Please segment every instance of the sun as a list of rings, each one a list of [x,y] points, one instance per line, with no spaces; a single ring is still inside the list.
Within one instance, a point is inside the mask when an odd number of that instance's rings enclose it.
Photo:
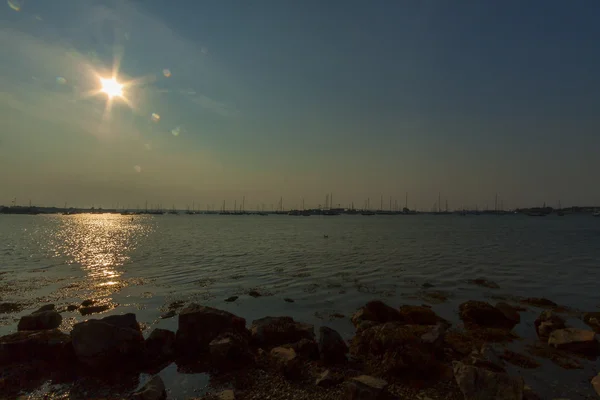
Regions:
[[[101,78],[100,81],[102,86],[101,91],[106,94],[109,98],[118,97],[123,97],[123,84],[118,83],[115,78],[105,79]]]

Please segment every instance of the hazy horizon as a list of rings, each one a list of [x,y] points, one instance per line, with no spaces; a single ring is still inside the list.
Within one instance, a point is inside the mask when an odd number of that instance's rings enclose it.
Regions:
[[[596,184],[600,167],[600,103],[599,2],[589,0],[571,3],[557,1],[448,3],[440,1],[392,2],[238,1],[168,3],[163,1],[71,1],[55,2],[10,0],[0,8],[0,41],[4,53],[0,63],[0,204],[20,203],[62,207],[65,202],[78,207],[157,204],[184,209],[194,203],[200,208],[245,202],[248,210],[262,204],[268,209],[283,197],[285,208],[314,207],[325,202],[325,195],[333,192],[334,204],[362,206],[368,197],[373,208],[379,208],[381,194],[387,210],[390,196],[402,207],[408,191],[410,208],[431,209],[440,193],[451,209],[493,206],[496,192],[505,208],[540,206],[600,205],[600,187]],[[113,75],[125,85],[122,98],[114,97],[110,105],[99,80]]]

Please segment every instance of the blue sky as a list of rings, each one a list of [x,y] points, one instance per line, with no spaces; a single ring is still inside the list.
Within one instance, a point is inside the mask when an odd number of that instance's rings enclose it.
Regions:
[[[409,191],[411,207],[430,209],[441,191],[452,207],[492,204],[496,191],[507,206],[550,204],[600,204],[600,189],[596,183],[600,164],[600,79],[599,26],[600,3],[593,1],[472,1],[456,2],[434,1],[254,1],[62,1],[10,0],[0,12],[0,39],[5,56],[0,61],[0,118],[0,203],[8,204],[13,197],[41,204],[139,204],[147,201],[166,205],[217,204],[246,196],[247,204],[273,204],[283,195],[286,206],[324,203],[325,193],[334,192],[335,203],[362,205],[368,197],[375,204],[381,195],[402,200]],[[118,59],[118,81],[134,82],[123,89],[126,102],[116,98],[108,110],[106,94],[98,93],[100,77],[110,76]]]

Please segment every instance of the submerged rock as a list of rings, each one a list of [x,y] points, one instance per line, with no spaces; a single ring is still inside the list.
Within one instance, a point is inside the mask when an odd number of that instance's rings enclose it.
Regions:
[[[557,329],[551,333],[548,342],[549,345],[555,348],[594,357],[598,355],[600,350],[597,335],[592,331],[573,328]]]
[[[453,365],[454,374],[456,382],[464,396],[464,400],[522,400],[524,391],[524,382],[522,378],[511,377],[504,373],[493,372],[486,369],[474,367],[460,362],[454,362]]]
[[[62,321],[62,317],[59,312],[53,311],[37,311],[29,315],[23,316],[20,320],[18,324],[18,331],[28,331],[43,330],[54,329],[59,327]]]
[[[469,280],[468,283],[475,285],[484,287],[488,288],[497,289],[500,287],[497,283],[481,278],[476,278],[478,279]]]
[[[360,375],[362,376],[355,377],[346,382],[345,400],[375,400],[380,399],[384,390],[388,384],[385,380],[366,375]]]
[[[168,312],[161,314],[160,318],[162,319],[166,319],[171,318],[177,315],[176,311],[174,310],[169,310]]]
[[[237,296],[232,296],[225,299],[225,302],[232,302],[236,301],[239,297]]]
[[[209,343],[221,334],[228,332],[246,333],[245,320],[229,312],[209,307],[202,306],[195,304],[190,304],[180,311],[179,318],[179,327],[176,334],[177,346],[179,352],[183,355],[192,355],[196,353],[209,351]]]
[[[102,304],[100,305],[84,306],[79,308],[79,310],[80,314],[84,316],[94,314],[100,313],[113,309],[115,306],[112,304]]]
[[[293,303],[294,301],[293,299],[289,298],[284,298],[284,302],[285,301],[289,303]]]
[[[537,307],[544,308],[557,308],[558,306],[559,305],[552,301],[545,298],[537,298],[534,297],[530,298],[526,298],[522,300],[521,299],[521,303]]]
[[[315,326],[294,321],[291,317],[266,317],[253,321],[250,329],[253,341],[260,345],[267,346],[276,346],[288,343],[295,343],[303,339],[315,340],[314,327]]]
[[[600,333],[600,312],[587,312],[589,313],[585,313],[583,317],[583,321],[597,333]]]
[[[148,361],[152,363],[160,363],[165,361],[172,360],[175,356],[175,333],[168,330],[158,328],[153,330],[149,336],[145,341],[145,354]]]
[[[55,329],[51,330],[33,331],[23,331],[0,337],[0,364],[8,364],[17,362],[43,360],[56,363],[69,360],[73,357],[73,350],[70,336]]]
[[[23,308],[23,306],[17,303],[5,302],[4,303],[0,303],[0,314],[5,313],[13,313],[20,312]]]
[[[356,328],[359,328],[363,322],[368,321],[377,324],[382,324],[388,322],[403,320],[399,310],[396,309],[387,305],[381,301],[376,300],[368,303],[357,311],[351,318],[352,322]]]
[[[263,296],[259,293],[259,292],[255,290],[251,290],[248,294],[250,296],[255,298]]]
[[[324,326],[320,328],[319,345],[319,350],[321,358],[324,362],[328,364],[341,363],[347,361],[346,355],[348,352],[348,347],[338,332],[328,327]]]
[[[74,350],[77,357],[82,363],[94,368],[127,364],[126,361],[137,361],[136,357],[142,354],[144,349],[144,339],[135,315],[131,314],[110,316],[99,320],[94,319],[85,321],[74,325],[71,335]]]
[[[486,302],[472,300],[461,304],[459,307],[459,314],[461,319],[467,328],[481,327],[488,328],[494,328],[510,330],[517,324],[513,319],[508,318],[504,313],[497,308]]]
[[[131,395],[131,400],[164,400],[167,396],[165,387],[164,383],[160,377],[156,375],[140,389]]]
[[[559,329],[563,329],[566,327],[564,319],[550,310],[544,310],[540,315],[534,322],[535,329],[538,336],[542,341],[547,342],[549,337],[552,332]]]

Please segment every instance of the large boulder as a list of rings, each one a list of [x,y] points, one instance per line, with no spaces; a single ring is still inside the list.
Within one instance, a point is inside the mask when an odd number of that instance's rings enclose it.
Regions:
[[[459,314],[461,319],[468,329],[477,328],[496,328],[510,330],[516,325],[515,320],[507,317],[504,313],[497,308],[486,302],[469,300],[459,306]]]
[[[324,362],[329,364],[345,362],[347,360],[346,355],[348,352],[348,347],[339,333],[331,328],[324,326],[320,328],[319,343],[319,350],[321,358]]]
[[[159,364],[171,360],[175,357],[175,333],[168,330],[158,328],[153,330],[149,336],[145,341],[145,350],[146,360],[151,363]]]
[[[381,399],[384,391],[388,384],[385,380],[366,375],[360,375],[362,376],[355,377],[347,381],[344,400],[374,400]]]
[[[463,363],[477,367],[489,370],[493,372],[505,372],[505,370],[503,362],[493,347],[485,343],[480,349],[474,349],[468,357],[463,360]]]
[[[59,327],[62,321],[62,316],[57,312],[53,310],[39,310],[29,315],[23,316],[20,320],[18,324],[18,331],[31,331],[42,330],[55,329]]]
[[[519,309],[507,303],[503,302],[498,302],[495,307],[503,313],[506,318],[512,321],[516,325],[520,323],[521,321],[520,315],[518,311]]]
[[[565,321],[564,319],[550,310],[544,310],[540,315],[534,322],[535,329],[538,336],[541,340],[547,342],[550,335],[553,331],[566,328]]]
[[[292,348],[276,347],[271,350],[270,355],[270,359],[272,364],[275,368],[277,370],[286,377],[290,379],[297,378],[300,374],[300,361],[295,352]]]
[[[249,349],[247,336],[232,332],[221,334],[221,335],[211,341],[209,345],[210,360],[213,365],[219,368],[225,368],[244,364],[253,358],[249,350]]]
[[[592,331],[573,328],[557,329],[551,333],[548,342],[549,345],[557,349],[564,350],[593,357],[598,355],[600,349],[597,335]]]
[[[131,397],[132,400],[162,400],[166,399],[167,395],[164,383],[160,377],[156,375],[141,388],[137,391],[132,394]]]
[[[294,321],[291,317],[266,317],[253,321],[250,329],[253,341],[260,346],[271,347],[289,343],[296,343],[303,339],[315,340],[314,327],[315,326]]]
[[[179,326],[176,334],[177,348],[181,355],[192,355],[208,351],[210,342],[216,338],[221,334],[228,332],[246,333],[245,320],[229,312],[209,307],[202,306],[195,304],[190,304],[180,311],[179,316]]]
[[[583,321],[597,333],[600,333],[600,312],[587,312],[589,313],[585,313],[583,317]]]
[[[465,400],[522,400],[524,391],[524,382],[522,378],[518,378],[512,377],[504,373],[499,373],[458,362],[453,363],[454,376],[457,384],[463,394]]]
[[[0,365],[15,363],[25,361],[35,361],[39,360],[50,361],[57,363],[70,360],[73,355],[73,350],[70,336],[55,329],[54,330],[34,331],[22,331],[4,336],[0,337]]]
[[[71,335],[74,351],[79,361],[92,368],[98,368],[117,365],[125,365],[138,361],[137,357],[143,354],[144,346],[144,339],[135,315],[130,313],[123,315],[115,315],[98,320],[94,319],[82,322],[74,325]]]
[[[367,304],[359,309],[351,318],[352,322],[358,330],[364,322],[371,322],[369,325],[382,324],[388,322],[404,320],[399,310],[396,309],[387,305],[381,301],[377,300],[366,303]]]

